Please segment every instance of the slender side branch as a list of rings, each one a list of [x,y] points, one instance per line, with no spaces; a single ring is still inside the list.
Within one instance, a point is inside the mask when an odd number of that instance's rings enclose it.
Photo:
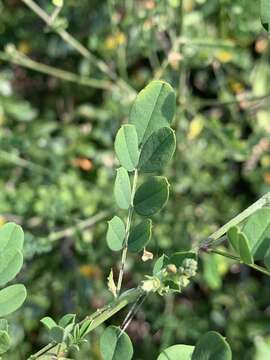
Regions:
[[[105,80],[92,79],[87,77],[78,75],[74,73],[70,72],[54,67],[35,61],[26,56],[15,49],[12,49],[12,52],[8,53],[0,51],[0,60],[13,63],[38,72],[45,74],[67,81],[79,84],[80,85],[101,89],[112,89],[113,83],[109,81]]]
[[[243,211],[220,228],[209,236],[208,238],[201,241],[199,245],[199,249],[202,248],[206,247],[211,245],[212,246],[217,243],[217,240],[221,238],[231,227],[237,225],[255,212],[265,206],[269,204],[270,204],[270,192],[268,192],[250,206]]]
[[[207,250],[207,252],[209,252],[217,254],[237,261],[247,266],[264,274],[270,276],[270,272],[266,269],[256,264],[249,264],[242,262],[240,258],[228,252],[222,250],[216,249],[211,249],[213,248]]]
[[[119,296],[121,289],[124,271],[124,269],[126,261],[128,248],[128,239],[130,231],[130,227],[133,213],[134,209],[133,202],[136,189],[138,175],[138,171],[139,170],[135,169],[134,174],[132,189],[131,196],[131,204],[128,211],[125,234],[124,245],[122,253],[121,265],[117,284],[116,294]]]

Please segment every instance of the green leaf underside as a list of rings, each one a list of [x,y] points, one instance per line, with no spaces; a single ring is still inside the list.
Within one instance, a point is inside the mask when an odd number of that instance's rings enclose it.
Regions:
[[[270,4],[269,0],[261,0],[261,21],[264,28],[268,31],[270,30]]]
[[[186,345],[173,345],[162,351],[162,353],[158,356],[157,360],[191,360],[191,357],[194,350],[194,346]]]
[[[238,253],[238,240],[239,228],[236,226],[234,226],[230,228],[227,233],[227,236],[230,243],[236,252]]]
[[[16,248],[22,252],[24,240],[24,234],[22,229],[19,225],[9,222],[11,223],[7,223],[0,228],[0,244],[1,252],[8,248],[12,247]]]
[[[262,260],[269,247],[270,243],[270,208],[264,208],[258,210],[252,215],[248,218],[242,230],[242,232],[246,235],[254,260]]]
[[[164,127],[152,133],[144,145],[143,145],[139,160],[139,169],[146,173],[151,172],[157,172],[161,171],[164,166],[168,164],[175,150],[176,144],[176,140],[174,131],[168,127]]]
[[[269,251],[267,251],[265,256],[264,259],[264,263],[268,270],[270,270],[270,246],[268,250]]]
[[[117,156],[120,163],[125,169],[129,171],[133,171],[137,166],[139,157],[138,140],[136,129],[133,125],[128,124],[122,126],[117,133],[115,141],[115,151]]]
[[[110,249],[114,251],[118,251],[122,249],[125,236],[125,226],[123,222],[119,217],[115,216],[108,222],[108,227],[106,239],[108,245]]]
[[[203,278],[206,283],[210,289],[215,290],[220,289],[222,285],[222,278],[219,272],[218,268],[218,264],[219,258],[218,260],[219,255],[213,254],[204,254],[207,256],[203,256],[202,261],[203,259]]]
[[[238,236],[238,248],[240,257],[243,262],[247,264],[251,264],[254,262],[250,251],[249,244],[247,238],[244,233],[240,232]]]
[[[118,327],[114,326],[108,326],[103,333],[100,340],[100,348],[103,360],[131,360],[133,355],[133,347],[130,339],[125,332],[121,333],[121,331]]]
[[[5,288],[0,291],[0,317],[5,316],[15,311],[22,305],[25,300],[26,296],[26,290],[24,286],[25,285],[18,284],[14,284],[16,285],[12,285]]]
[[[149,241],[151,237],[151,234],[152,222],[150,219],[146,219],[134,227],[131,232],[128,241],[128,247],[129,251],[134,252],[139,252],[146,246]]]
[[[131,203],[131,187],[128,173],[126,169],[122,167],[118,169],[117,168],[117,173],[114,188],[114,193],[115,199],[117,204],[120,209],[128,209]]]
[[[156,176],[150,178],[139,187],[135,194],[134,201],[134,206],[135,210],[139,215],[146,216],[152,216],[163,208],[166,203],[168,199],[169,193],[169,184],[166,178],[160,176]]]
[[[0,286],[4,285],[8,282],[10,281],[17,275],[21,268],[23,264],[23,257],[22,252],[15,248],[11,248],[6,250],[0,255]]]
[[[232,360],[232,355],[231,350],[228,344],[223,337],[216,332],[210,331],[201,337],[196,345],[191,359],[194,360]]]
[[[138,135],[139,144],[144,144],[151,134],[155,131],[163,127],[169,126],[172,121],[175,112],[176,100],[174,91],[170,85],[163,81],[152,81],[138,94],[131,109],[129,119],[130,124],[135,124]]]
[[[1,330],[0,333],[0,355],[1,355],[8,351],[10,347],[11,341],[9,336],[7,332]]]

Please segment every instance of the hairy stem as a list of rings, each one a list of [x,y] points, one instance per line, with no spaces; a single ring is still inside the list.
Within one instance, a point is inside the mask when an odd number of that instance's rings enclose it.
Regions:
[[[129,236],[132,217],[134,209],[133,202],[134,197],[136,189],[138,175],[138,171],[139,170],[135,169],[134,174],[132,189],[131,194],[131,203],[128,210],[128,214],[126,224],[125,234],[124,245],[122,253],[121,264],[117,283],[117,287],[116,292],[117,296],[119,296],[121,289],[124,271],[127,256],[128,246],[128,240]]]

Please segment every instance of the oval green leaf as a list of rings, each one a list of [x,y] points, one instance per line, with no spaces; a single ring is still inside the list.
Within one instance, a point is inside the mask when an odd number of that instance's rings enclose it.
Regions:
[[[124,332],[121,333],[121,331],[118,327],[112,326],[108,326],[103,333],[100,340],[100,348],[102,356],[104,360],[131,360],[133,355],[133,347],[130,339],[128,335]]]
[[[15,248],[11,248],[6,250],[0,255],[0,286],[4,285],[5,284],[11,280],[17,275],[21,268],[23,264],[23,257],[22,252]]]
[[[128,241],[128,249],[132,252],[140,252],[146,245],[149,241],[151,237],[152,222],[150,219],[146,219],[134,227],[131,232]]]
[[[161,171],[164,166],[170,161],[175,150],[176,144],[176,140],[174,131],[170,128],[164,127],[152,133],[151,135],[145,143],[142,148],[139,160],[139,169],[146,173],[151,172],[157,172]]]
[[[226,341],[221,335],[214,331],[210,331],[201,337],[196,345],[191,359],[194,360],[231,360],[232,356],[231,350],[229,345]]]
[[[1,330],[0,333],[0,355],[1,355],[8,351],[10,347],[11,343],[10,337],[6,330],[5,331]]]
[[[139,214],[143,216],[152,216],[163,208],[167,201],[169,196],[169,183],[165,177],[156,176],[150,178],[139,187],[135,194],[134,201],[134,205],[135,211]]]
[[[128,209],[131,203],[131,188],[129,176],[127,171],[125,168],[121,167],[121,168],[117,169],[117,173],[114,188],[114,194],[116,202],[120,209]]]
[[[133,125],[128,124],[122,126],[118,131],[116,137],[114,147],[115,145],[115,151],[117,156],[120,163],[125,169],[129,171],[133,171],[136,167],[138,163],[139,158],[138,139],[136,129]]]
[[[125,226],[123,222],[119,217],[115,216],[108,222],[108,227],[107,234],[106,238],[108,246],[112,251],[118,251],[122,249],[125,236]]]
[[[22,252],[24,240],[24,234],[22,229],[21,226],[11,222],[4,224],[0,229],[0,243],[1,251],[3,251],[8,248],[13,247],[18,249]]]
[[[250,249],[248,241],[246,236],[244,233],[240,232],[238,236],[238,249],[241,260],[246,264],[252,264],[254,263],[252,255]]]
[[[26,296],[26,290],[23,284],[16,284],[12,285],[5,288],[0,291],[0,317],[5,316],[15,311],[22,305],[25,300]]]
[[[191,357],[194,350],[194,346],[186,345],[173,345],[162,351],[162,353],[158,356],[157,360],[191,360]]]
[[[252,215],[248,218],[242,230],[242,231],[246,236],[250,247],[251,253],[253,256],[254,260],[262,260],[264,257],[269,247],[270,239],[270,208],[264,208],[258,210]]]
[[[139,144],[144,144],[152,133],[160,128],[169,126],[174,116],[176,103],[175,93],[172,87],[167,83],[163,81],[153,81],[143,89],[137,96],[131,109],[129,122],[135,126],[138,134]]]

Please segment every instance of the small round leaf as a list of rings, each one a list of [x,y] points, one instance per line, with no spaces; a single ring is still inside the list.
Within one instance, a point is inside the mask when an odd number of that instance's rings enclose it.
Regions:
[[[131,188],[130,181],[128,173],[126,169],[122,167],[118,168],[114,187],[114,194],[116,202],[120,209],[128,209],[131,203]]]
[[[15,311],[22,305],[25,300],[26,296],[26,290],[24,286],[25,285],[18,284],[14,284],[16,285],[12,285],[5,288],[0,291],[0,317],[5,316]]]
[[[229,345],[226,341],[221,335],[214,331],[210,331],[201,337],[196,345],[191,359],[194,360],[231,360],[232,356],[231,350]]]
[[[128,124],[124,125],[118,130],[115,141],[115,151],[117,156],[120,163],[125,169],[129,171],[133,171],[137,166],[139,157],[138,140],[136,129],[133,125]]]
[[[130,339],[128,335],[124,332],[121,333],[121,330],[117,327],[113,326],[109,326],[103,333],[100,340],[100,348],[103,360],[131,360],[133,355],[133,347]]]
[[[150,219],[146,219],[134,227],[131,232],[128,241],[128,249],[132,252],[140,252],[146,245],[149,241],[151,237],[151,234],[152,222]]]
[[[158,356],[157,360],[191,360],[191,357],[194,350],[194,346],[186,345],[173,345],[162,351],[160,355]]]

